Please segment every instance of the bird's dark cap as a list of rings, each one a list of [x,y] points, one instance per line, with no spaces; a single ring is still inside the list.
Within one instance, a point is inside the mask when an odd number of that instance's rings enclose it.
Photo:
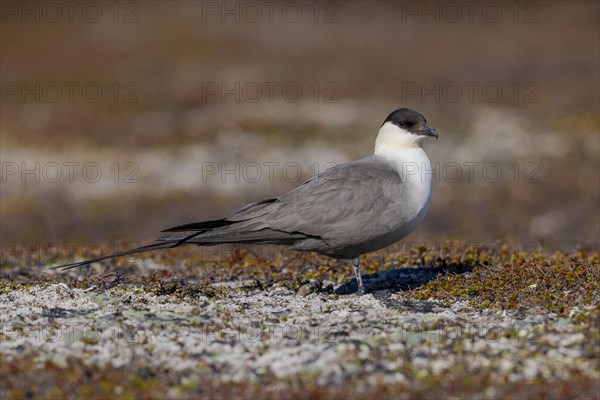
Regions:
[[[406,108],[400,108],[388,115],[383,124],[390,122],[413,134],[437,137],[437,132],[435,129],[427,127],[427,122],[424,116],[419,112]]]

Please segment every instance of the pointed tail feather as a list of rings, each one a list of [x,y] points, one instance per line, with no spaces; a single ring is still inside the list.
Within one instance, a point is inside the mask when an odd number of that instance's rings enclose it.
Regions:
[[[194,231],[198,231],[198,234],[207,231],[217,228],[227,226],[236,222],[232,221],[229,221],[225,219],[218,220],[213,220],[186,224],[163,230],[160,232],[173,232]]]
[[[51,267],[51,269],[56,269],[67,270],[91,264],[100,261],[113,258],[140,253],[148,251],[156,250],[165,248],[176,247],[180,245],[178,242],[172,243],[158,243],[145,246],[123,252],[95,258],[78,262],[62,265]]]

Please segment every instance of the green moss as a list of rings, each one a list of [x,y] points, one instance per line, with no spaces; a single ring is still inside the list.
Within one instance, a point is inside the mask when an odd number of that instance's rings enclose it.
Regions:
[[[514,254],[507,260],[502,259],[486,264],[476,260],[472,271],[461,275],[439,275],[437,279],[429,282],[415,291],[412,297],[422,300],[432,298],[443,301],[449,304],[457,300],[464,300],[477,309],[493,308],[551,312],[566,316],[575,307],[583,308],[598,304],[600,289],[600,265],[596,254],[587,255],[579,254],[571,255],[558,253],[548,256],[538,253],[528,255]]]
[[[538,252],[528,254],[512,250],[509,245],[495,243],[488,246],[475,246],[463,245],[458,242],[446,242],[434,248],[421,244],[400,253],[376,253],[363,256],[361,260],[365,274],[389,269],[429,267],[437,271],[437,277],[423,285],[401,285],[395,290],[402,290],[406,297],[416,300],[434,299],[450,304],[459,300],[468,302],[474,309],[519,310],[550,312],[567,317],[576,306],[580,309],[597,306],[600,289],[600,256],[598,252],[583,252],[546,254]],[[137,260],[150,260],[164,268],[144,269],[143,263],[109,262],[103,267],[97,266],[64,272],[30,267],[25,263],[4,269],[0,279],[0,294],[9,293],[13,290],[64,282],[70,288],[89,289],[102,299],[105,290],[114,289],[171,297],[179,301],[202,302],[205,297],[223,299],[233,292],[265,291],[276,286],[282,286],[294,291],[310,282],[317,291],[333,297],[332,287],[322,284],[326,280],[338,286],[354,278],[349,263],[309,253],[288,253],[277,255],[268,260],[244,249],[237,249],[226,254],[222,261],[201,259],[194,249],[185,248],[159,253],[141,254]],[[233,290],[225,285],[213,285],[218,282],[241,282]]]

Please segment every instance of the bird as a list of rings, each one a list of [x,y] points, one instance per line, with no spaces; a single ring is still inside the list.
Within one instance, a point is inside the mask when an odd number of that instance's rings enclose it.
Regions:
[[[422,146],[425,139],[432,137],[438,139],[438,132],[429,126],[422,113],[406,108],[399,108],[389,114],[381,126],[375,141],[374,153],[361,159],[331,167],[283,195],[249,203],[227,218],[190,223],[163,230],[153,244],[118,253],[53,267],[68,270],[108,259],[155,250],[190,245],[208,246],[227,243],[244,244],[272,244],[287,245],[291,250],[318,253],[338,259],[352,261],[359,296],[365,293],[360,268],[360,255],[384,248],[404,238],[422,222],[429,207],[432,191],[431,163]]]

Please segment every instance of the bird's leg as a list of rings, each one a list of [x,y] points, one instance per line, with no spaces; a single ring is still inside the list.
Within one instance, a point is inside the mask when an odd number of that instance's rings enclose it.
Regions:
[[[360,272],[360,258],[356,258],[352,259],[352,263],[354,270],[358,288],[357,293],[358,296],[362,296],[364,293],[364,289],[362,279]]]

